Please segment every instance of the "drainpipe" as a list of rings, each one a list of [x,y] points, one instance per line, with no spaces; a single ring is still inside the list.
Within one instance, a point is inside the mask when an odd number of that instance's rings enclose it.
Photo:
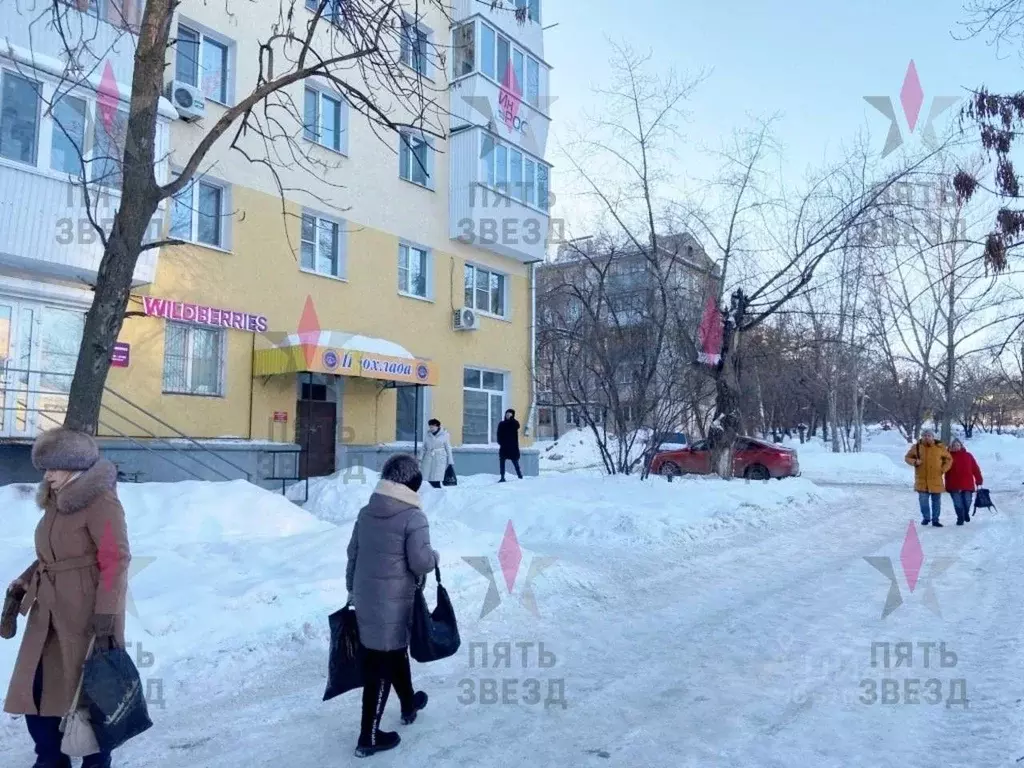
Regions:
[[[536,262],[532,262],[530,266],[529,279],[530,302],[531,306],[530,313],[530,388],[531,396],[529,409],[524,430],[524,436],[532,436],[536,407],[537,390],[536,383]]]

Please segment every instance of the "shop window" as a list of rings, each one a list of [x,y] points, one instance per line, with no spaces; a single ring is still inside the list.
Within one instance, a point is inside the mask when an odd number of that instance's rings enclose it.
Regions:
[[[166,324],[163,377],[163,392],[167,394],[179,394],[205,396],[224,396],[224,356],[225,334],[222,330],[169,322]]]
[[[503,417],[505,405],[506,374],[474,368],[464,368],[463,443],[472,444],[486,444],[496,442],[496,433],[498,424]]]

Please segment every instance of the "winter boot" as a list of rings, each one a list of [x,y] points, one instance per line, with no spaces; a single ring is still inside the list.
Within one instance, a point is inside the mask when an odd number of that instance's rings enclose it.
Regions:
[[[961,517],[961,519],[958,519],[956,523],[957,526],[962,526],[964,525],[964,521]]]
[[[937,520],[933,520],[931,524],[934,527],[945,527]]]
[[[966,522],[970,522],[971,520],[970,512],[969,510],[964,512],[964,521]]]
[[[928,518],[921,520],[921,525],[926,526],[930,524],[930,519],[926,519]]]
[[[428,696],[424,691],[419,691],[414,694],[412,711],[403,711],[402,716],[402,722],[407,725],[412,723],[416,720],[418,711],[423,710],[426,706],[428,702]]]
[[[37,758],[36,762],[33,764],[32,768],[72,768],[72,765],[70,757],[62,755],[57,761],[54,761],[49,759]]]
[[[376,731],[375,735],[365,743],[361,739],[355,751],[355,756],[359,758],[371,756],[379,752],[390,750],[398,746],[401,740],[399,734],[395,732],[380,731]]]
[[[84,758],[82,764],[82,768],[112,768],[112,759],[111,755],[95,754]]]

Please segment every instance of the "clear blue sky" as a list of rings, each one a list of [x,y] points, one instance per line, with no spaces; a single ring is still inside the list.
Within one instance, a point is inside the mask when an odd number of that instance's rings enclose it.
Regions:
[[[655,67],[687,73],[709,68],[711,74],[693,96],[687,146],[678,149],[686,174],[706,178],[714,168],[700,145],[718,146],[735,129],[750,125],[749,115],[765,117],[781,112],[775,135],[785,148],[790,170],[798,177],[867,128],[881,151],[889,121],[864,101],[864,96],[892,96],[899,121],[904,121],[898,98],[909,60],[914,59],[924,93],[921,121],[922,126],[933,96],[963,96],[964,89],[984,84],[995,90],[1024,91],[1024,67],[1015,50],[998,52],[981,39],[956,40],[967,32],[957,24],[967,19],[959,0],[869,0],[825,4],[808,0],[773,3],[756,0],[719,0],[715,2],[679,2],[675,0],[544,0],[544,26],[559,24],[545,33],[545,57],[554,68],[551,77],[553,126],[547,158],[556,164],[552,187],[556,194],[567,191],[557,168],[565,163],[554,148],[563,126],[581,119],[583,109],[594,109],[600,102],[591,89],[607,80],[609,71],[607,35],[643,51],[653,50]],[[918,141],[907,130],[905,122],[901,123],[905,141]],[[572,212],[556,206],[555,215],[570,217]]]

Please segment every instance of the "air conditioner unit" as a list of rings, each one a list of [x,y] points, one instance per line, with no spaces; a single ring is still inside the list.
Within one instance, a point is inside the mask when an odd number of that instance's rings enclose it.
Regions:
[[[197,120],[205,116],[205,97],[199,88],[183,82],[174,80],[168,85],[167,96],[177,111],[180,118],[186,121],[192,121]]]
[[[476,330],[479,326],[479,318],[475,310],[465,307],[453,311],[453,329],[458,331],[467,330]]]

